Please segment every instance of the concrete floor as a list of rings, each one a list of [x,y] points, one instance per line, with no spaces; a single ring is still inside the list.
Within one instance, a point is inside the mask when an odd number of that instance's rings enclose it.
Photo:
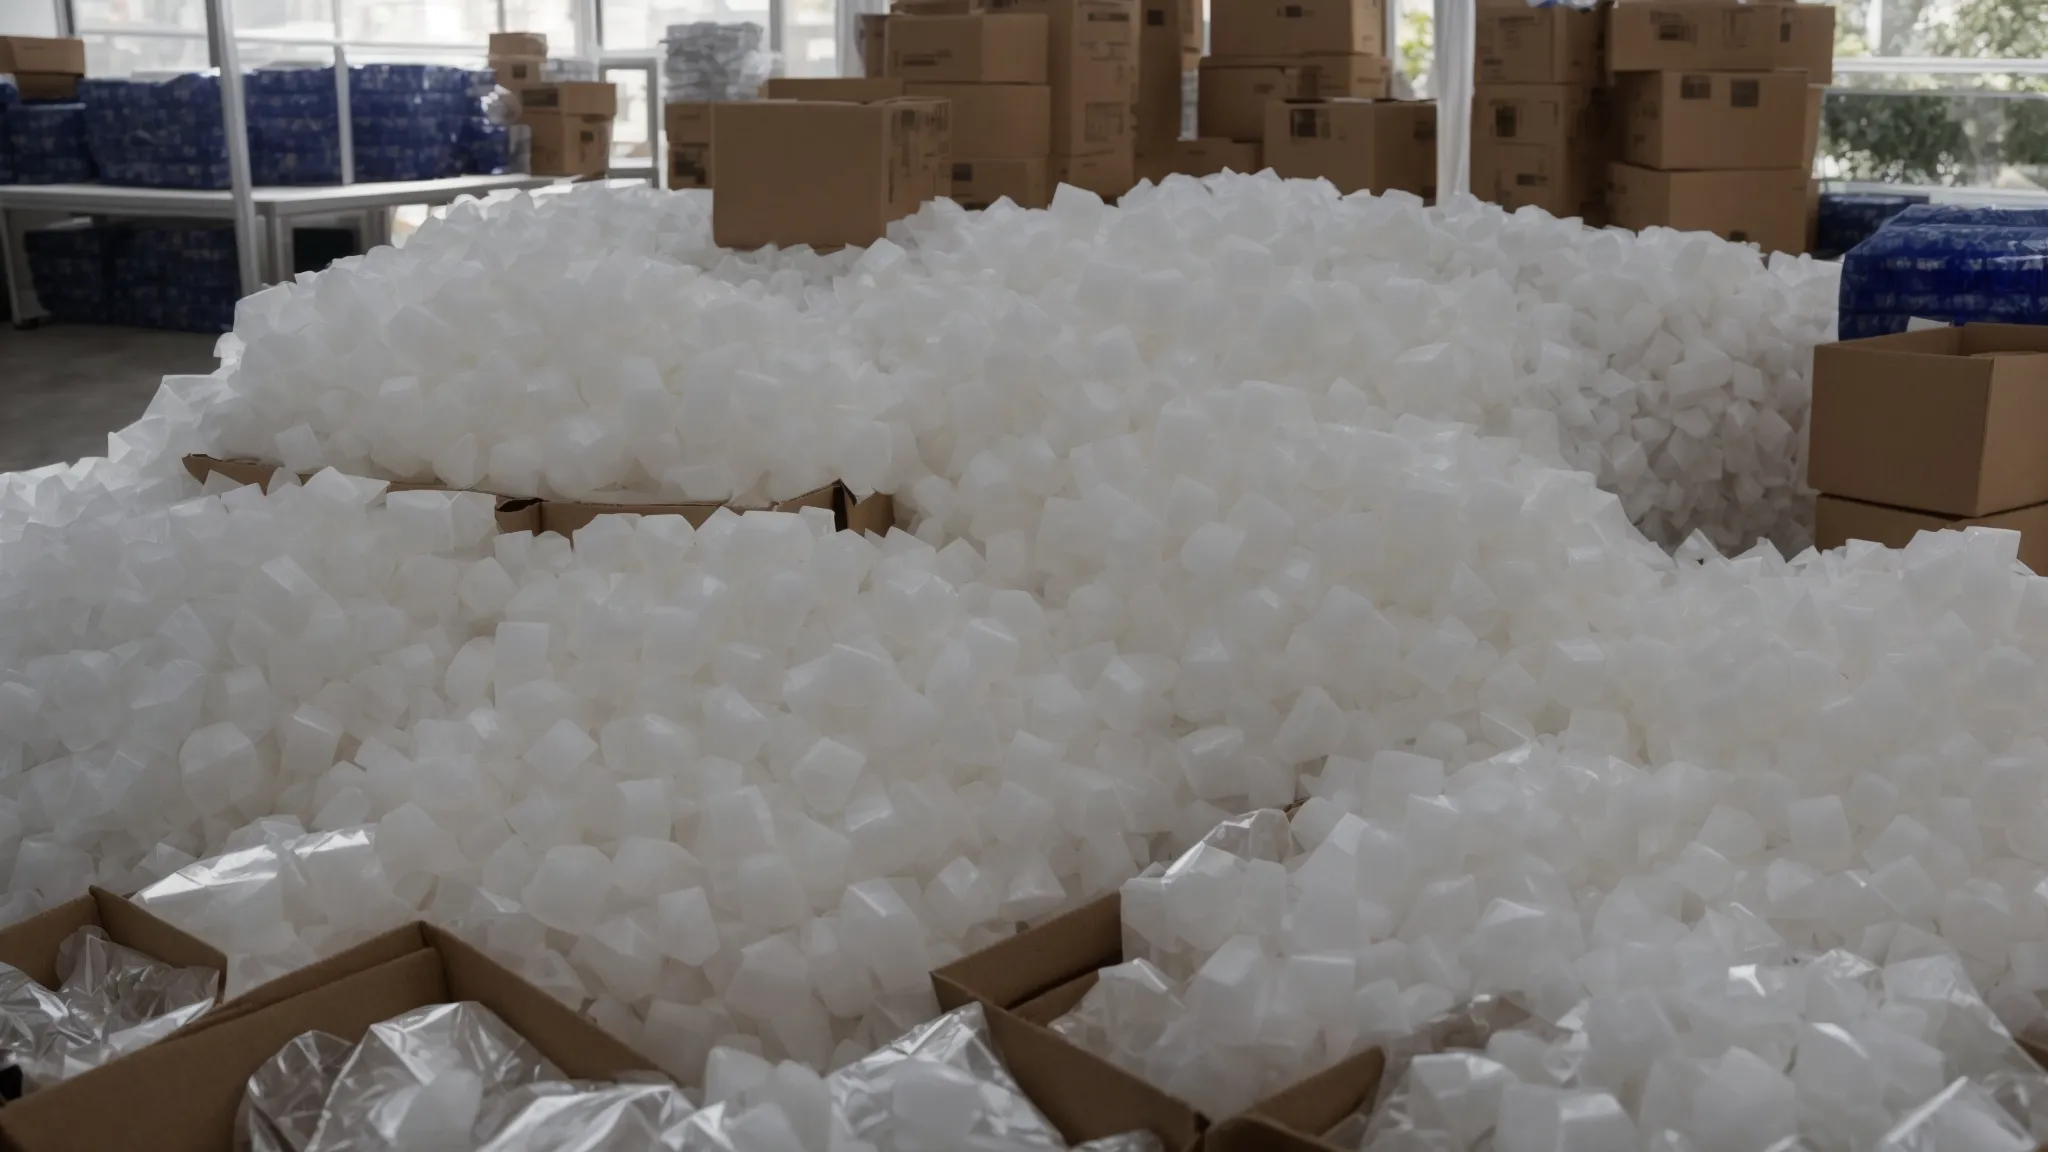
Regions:
[[[88,325],[51,324],[21,331],[0,320],[0,472],[26,469],[106,452],[106,434],[128,425],[143,412],[164,374],[205,374],[217,365],[212,353],[217,336]]]

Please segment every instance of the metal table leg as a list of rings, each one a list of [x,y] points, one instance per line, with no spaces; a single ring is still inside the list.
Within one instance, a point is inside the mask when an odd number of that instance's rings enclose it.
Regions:
[[[293,229],[291,220],[279,213],[273,206],[267,214],[269,271],[266,284],[280,284],[292,280],[294,275]]]
[[[11,223],[4,208],[0,208],[0,267],[4,267],[7,282],[11,315],[16,327],[28,327],[33,318],[28,315],[28,270],[12,234]]]

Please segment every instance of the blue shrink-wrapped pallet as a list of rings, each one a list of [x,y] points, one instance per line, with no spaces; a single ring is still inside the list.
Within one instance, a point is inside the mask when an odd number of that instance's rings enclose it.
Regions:
[[[108,245],[110,256],[108,308],[112,322],[132,326],[215,333],[232,329],[235,305],[240,295],[233,228],[226,226],[136,226],[119,229]]]
[[[0,74],[0,184],[10,184],[15,182],[12,160],[12,149],[6,125],[7,114],[10,106],[19,103],[19,90],[10,76]]]
[[[109,183],[163,188],[218,189],[229,186],[218,74],[192,73],[158,81],[88,78],[80,81],[79,96],[86,109],[87,139],[103,180]]]
[[[1913,205],[1927,203],[1926,194],[1910,193],[1854,193],[1830,192],[1820,196],[1816,232],[1815,255],[1837,257],[1847,252],[1876,231],[1893,217]]]
[[[15,103],[6,109],[6,127],[14,182],[25,184],[77,183],[93,180],[94,168],[87,145],[84,105],[73,103]]]
[[[2010,209],[1925,204],[1909,206],[1844,255],[1839,304],[1838,336],[1845,340],[1904,331],[1911,317],[1958,324],[1974,322],[2048,324],[2048,209]]]
[[[108,252],[109,230],[94,227],[88,221],[77,221],[28,231],[23,238],[32,284],[42,307],[55,319],[83,323],[105,323],[110,321]]]

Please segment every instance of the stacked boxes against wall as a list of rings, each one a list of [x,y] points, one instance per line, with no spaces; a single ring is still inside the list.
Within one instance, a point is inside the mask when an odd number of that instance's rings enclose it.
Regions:
[[[1259,145],[1255,142],[1239,142],[1222,138],[1198,139],[1199,71],[1202,62],[1204,34],[1202,0],[1142,0],[1139,54],[1140,68],[1136,148],[1138,177],[1157,182],[1174,173],[1206,175],[1226,169],[1247,173],[1259,169]]]
[[[980,209],[1004,197],[1026,208],[1045,207],[1051,195],[1055,124],[1060,121],[1051,76],[1052,43],[1063,25],[1040,5],[1037,11],[918,12],[898,10],[887,23],[887,80],[902,84],[906,96],[947,101],[950,105],[951,147],[950,193],[963,206]],[[1069,27],[1074,10],[1094,0],[1063,0]],[[1075,120],[1070,104],[1066,124]]]
[[[491,34],[489,44],[490,64],[499,84],[515,92],[521,104],[519,124],[530,134],[530,171],[536,174],[591,177],[604,176],[610,164],[612,126],[617,113],[616,85],[588,80],[558,78],[559,68],[551,69],[544,34],[509,32]]]
[[[1608,9],[1608,44],[1612,107],[1618,126],[1618,158],[1608,166],[1608,208],[1614,223],[1636,229],[1657,225],[1713,232],[1728,239],[1755,242],[1766,251],[1804,252],[1807,244],[1812,164],[1819,108],[1809,89],[1807,68],[1816,66],[1809,43],[1824,25],[1831,44],[1833,10],[1822,6],[1749,4],[1727,0],[1623,1]]]
[[[1579,217],[1594,225],[1605,224],[1604,190],[1613,148],[1604,78],[1606,15],[1600,11],[1557,6],[1533,8],[1519,0],[1485,0],[1476,13],[1474,90],[1471,133],[1470,186],[1473,195],[1512,210],[1532,204],[1560,218]]]

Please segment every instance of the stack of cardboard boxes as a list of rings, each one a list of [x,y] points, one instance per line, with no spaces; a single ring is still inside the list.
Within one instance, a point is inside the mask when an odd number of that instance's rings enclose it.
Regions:
[[[1203,18],[1200,0],[1143,0],[1140,14],[1139,85],[1136,155],[1138,177],[1157,182],[1176,172],[1205,176],[1226,168],[1244,173],[1259,167],[1259,145],[1255,142],[1239,142],[1221,138],[1183,140],[1185,77],[1201,68],[1203,49]]]
[[[711,156],[711,103],[707,101],[671,101],[664,106],[664,132],[667,143],[667,188],[674,190],[711,188],[713,178]]]
[[[85,53],[83,40],[66,38],[0,36],[0,73],[13,74],[21,99],[36,101],[67,101],[75,98],[79,79],[85,74]]]
[[[609,169],[613,122],[617,114],[616,85],[591,81],[548,81],[546,77],[547,40],[543,34],[523,32],[493,33],[489,39],[489,62],[498,83],[517,94],[521,110],[519,123],[530,131],[530,172],[542,175],[602,177]]]
[[[1605,223],[1604,192],[1612,152],[1605,80],[1605,14],[1562,6],[1532,8],[1520,0],[1486,0],[1475,13],[1475,84],[1471,127],[1470,188],[1474,196],[1512,210],[1532,204],[1560,218],[1579,217],[1596,226]]]
[[[1042,12],[989,11],[941,14],[894,13],[887,26],[887,81],[901,85],[905,96],[948,101],[951,120],[951,194],[966,207],[984,207],[1005,196],[1024,207],[1045,207],[1054,137],[1054,101],[1049,79],[1049,18]]]
[[[982,0],[981,5],[990,15],[1040,15],[1047,23],[1046,61],[1051,103],[1048,188],[1066,184],[1092,191],[1110,201],[1119,197],[1135,183],[1135,150],[1139,71],[1139,0]],[[891,20],[891,45],[896,22],[906,18],[900,15]]]
[[[1214,0],[1210,7],[1210,54],[1199,61],[1198,125],[1200,137],[1264,145],[1271,100],[1341,98],[1370,99],[1388,96],[1391,71],[1386,52],[1383,0],[1318,0],[1281,4],[1266,0]]]
[[[1819,105],[1809,85],[1811,70],[1831,69],[1833,9],[1820,5],[1746,4],[1729,0],[1623,1],[1608,9],[1608,65],[1617,130],[1617,159],[1609,165],[1608,206],[1613,223],[1635,229],[1657,225],[1714,232],[1728,239],[1755,242],[1766,251],[1805,251]],[[1824,64],[1814,41],[1828,45]]]

